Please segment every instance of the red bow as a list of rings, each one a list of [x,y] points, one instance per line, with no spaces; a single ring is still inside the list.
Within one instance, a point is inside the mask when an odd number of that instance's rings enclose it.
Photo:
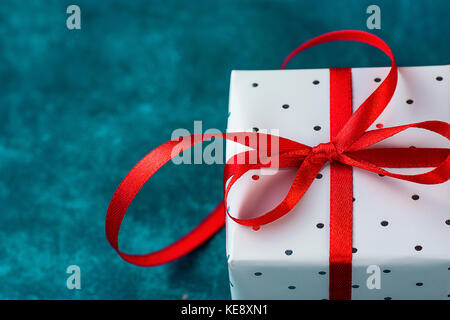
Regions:
[[[345,30],[327,33],[312,39],[296,49],[286,59],[281,67],[283,70],[288,61],[300,51],[324,42],[343,40],[364,42],[380,49],[391,58],[392,64],[389,74],[379,86],[361,105],[354,114],[351,114],[351,69],[330,69],[330,99],[331,141],[312,147],[278,136],[279,148],[275,153],[269,142],[265,148],[258,143],[262,139],[269,141],[272,137],[266,134],[249,132],[197,135],[185,136],[178,140],[169,141],[155,149],[146,156],[131,170],[118,187],[111,200],[106,217],[106,234],[109,242],[125,261],[142,266],[153,266],[166,263],[185,255],[215,234],[225,224],[224,210],[237,223],[257,229],[262,225],[275,221],[292,210],[302,197],[326,162],[331,162],[330,263],[330,299],[349,299],[351,295],[352,187],[352,166],[395,178],[423,184],[436,184],[446,182],[450,176],[450,149],[430,148],[366,148],[409,128],[420,128],[434,132],[450,140],[450,127],[448,123],[439,121],[428,121],[381,129],[366,131],[387,106],[395,90],[397,82],[397,68],[391,50],[384,41],[372,34],[360,31]],[[224,200],[191,232],[176,242],[163,249],[149,254],[139,255],[131,255],[118,251],[118,234],[123,217],[128,207],[140,189],[153,174],[174,157],[195,144],[212,138],[217,137],[237,142],[253,149],[236,155],[227,162],[224,173]],[[229,192],[235,182],[245,173],[250,170],[271,167],[267,160],[277,160],[279,168],[292,167],[299,168],[290,189],[282,202],[272,210],[258,217],[250,219],[239,219],[232,217],[226,209],[226,200]],[[431,171],[421,174],[409,175],[392,173],[380,167],[402,168],[423,167],[434,167]],[[238,157],[249,157],[256,154],[256,164],[238,164]],[[263,160],[259,155],[263,152],[271,154]],[[257,139],[244,139],[250,137]]]

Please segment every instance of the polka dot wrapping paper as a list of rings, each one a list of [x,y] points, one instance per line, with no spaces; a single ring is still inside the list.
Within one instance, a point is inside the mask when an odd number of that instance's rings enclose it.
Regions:
[[[353,168],[353,230],[352,299],[450,299],[450,183],[431,185],[416,184]],[[227,216],[227,257],[229,268],[231,294],[233,299],[327,299],[329,288],[329,263],[330,171],[327,163],[305,195],[293,210],[281,218],[256,230],[237,224]],[[328,68],[307,70],[233,71],[231,77],[229,107],[228,132],[255,131],[276,134],[309,145],[315,145],[330,141],[330,89]],[[388,106],[369,130],[429,120],[450,121],[450,66],[431,66],[427,67],[400,67],[397,88]],[[296,169],[261,169],[247,172],[231,189],[228,199],[229,211],[234,217],[255,217],[275,207],[285,196],[295,175]],[[387,75],[389,68],[352,68],[352,94],[353,112],[377,87]],[[447,148],[449,143],[446,139],[428,131],[412,128],[371,147],[426,147]],[[390,169],[391,172],[411,174],[429,171],[429,168]],[[227,142],[227,159],[244,149],[231,142]]]

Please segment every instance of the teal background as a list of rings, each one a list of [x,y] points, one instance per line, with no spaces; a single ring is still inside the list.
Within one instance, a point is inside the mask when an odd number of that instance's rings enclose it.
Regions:
[[[170,264],[153,268],[140,268],[124,262],[107,243],[104,233],[104,219],[108,203],[117,185],[134,164],[151,150],[169,139],[174,128],[184,128],[193,131],[193,120],[202,120],[204,128],[226,128],[229,79],[231,69],[277,69],[288,53],[309,38],[331,30],[350,29],[366,30],[367,6],[376,3],[381,9],[381,30],[370,31],[380,36],[390,45],[400,66],[450,64],[450,6],[447,0],[419,1],[332,0],[322,1],[224,1],[173,1],[60,1],[7,1],[0,2],[0,120],[0,299],[182,299],[230,299],[225,252],[225,231],[188,256]],[[221,197],[221,166],[193,165],[179,166],[167,165],[142,190],[130,208],[121,231],[121,248],[127,252],[142,253],[164,247],[191,229],[214,207]],[[362,44],[334,43],[311,49],[295,59],[290,66],[298,68],[385,66],[389,60],[374,49]],[[82,29],[71,31],[66,28],[66,7],[71,4],[80,5],[82,14]],[[66,285],[66,267],[73,264],[81,267],[82,290],[67,290]]]

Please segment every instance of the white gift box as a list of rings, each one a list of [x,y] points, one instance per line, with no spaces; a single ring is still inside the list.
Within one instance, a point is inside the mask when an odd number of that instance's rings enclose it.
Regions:
[[[353,206],[353,244],[352,299],[450,299],[450,183],[427,185],[412,183],[353,168],[354,201]],[[329,164],[321,170],[322,178],[315,180],[302,199],[292,211],[276,221],[263,226],[257,230],[237,224],[227,216],[227,254],[232,299],[328,299],[329,281],[329,235],[330,195]],[[313,69],[306,70],[233,71],[231,77],[229,108],[228,133],[258,128],[262,132],[274,133],[273,129],[277,129],[279,135],[311,146],[330,141],[329,98],[329,69]],[[450,121],[450,66],[431,66],[427,67],[400,67],[397,88],[394,95],[386,109],[369,130],[375,129],[377,124],[387,127],[429,120]],[[228,199],[230,213],[237,217],[250,210],[257,216],[273,208],[281,201],[288,190],[297,169],[289,168],[269,173],[269,169],[247,172],[231,189]],[[352,89],[353,111],[370,95],[387,75],[389,68],[352,68]],[[448,147],[448,140],[429,131],[412,128],[381,142],[373,147]],[[391,169],[388,171],[412,174],[431,170],[431,168]],[[231,142],[227,142],[227,159],[242,150]],[[254,174],[261,176],[258,180],[251,179]],[[418,195],[420,199],[414,200],[412,195]]]

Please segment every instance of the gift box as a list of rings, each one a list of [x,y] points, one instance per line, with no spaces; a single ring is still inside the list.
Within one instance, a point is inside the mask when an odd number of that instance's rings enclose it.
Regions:
[[[105,228],[108,241],[124,260],[139,266],[155,266],[170,262],[188,253],[206,241],[227,223],[227,256],[232,297],[238,299],[450,299],[450,201],[450,149],[446,148],[450,139],[449,112],[450,66],[410,67],[397,68],[392,52],[384,41],[370,33],[352,30],[342,30],[328,33],[309,40],[291,53],[283,63],[281,69],[300,51],[324,42],[343,40],[368,43],[384,52],[392,61],[391,68],[340,68],[307,70],[233,71],[231,76],[229,116],[227,133],[215,133],[187,135],[167,141],[146,155],[125,177],[112,197],[106,216]],[[227,162],[224,171],[224,200],[191,232],[165,248],[148,254],[133,255],[119,251],[118,238],[122,220],[131,202],[148,179],[164,165],[188,148],[213,138],[226,139]]]
[[[431,186],[396,179],[356,168],[353,172],[353,240],[351,299],[450,299],[450,186],[448,182]],[[329,299],[330,200],[330,165],[326,164],[301,200],[292,211],[279,219],[255,230],[227,218],[227,255],[232,299]],[[312,146],[328,142],[330,138],[330,69],[305,70],[233,71],[231,75],[228,127],[229,132],[248,130],[271,133],[275,129],[280,136]],[[450,70],[448,66],[398,67],[398,81],[396,90],[385,111],[369,129],[374,129],[430,120],[449,121]],[[295,176],[297,168],[287,168],[276,170],[263,168],[246,172],[231,188],[228,198],[228,208],[231,216],[251,218],[273,209],[285,196]],[[387,76],[389,68],[351,68],[352,106],[353,113]],[[449,140],[419,129],[410,129],[376,144],[372,147],[427,147],[446,148]],[[227,159],[244,150],[227,141]],[[409,174],[424,172],[423,168],[397,168],[390,171]]]

